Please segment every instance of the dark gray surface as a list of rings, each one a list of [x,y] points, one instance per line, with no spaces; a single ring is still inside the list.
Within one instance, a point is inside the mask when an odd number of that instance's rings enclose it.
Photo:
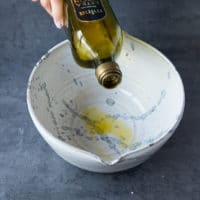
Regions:
[[[143,200],[177,200],[200,200],[200,194],[200,0],[176,0],[172,1],[150,0],[137,0],[111,1],[122,27],[132,34],[154,45],[167,55],[177,67],[184,81],[186,93],[186,108],[183,121],[170,141],[151,159],[139,167],[125,172],[111,175],[96,174],[83,171],[66,163],[54,153],[37,132],[28,114],[26,103],[26,86],[29,74],[37,60],[52,46],[65,39],[64,33],[55,28],[50,18],[40,7],[27,0],[0,0],[0,7],[0,200],[72,200],[76,199],[89,200],[124,200],[128,199]]]

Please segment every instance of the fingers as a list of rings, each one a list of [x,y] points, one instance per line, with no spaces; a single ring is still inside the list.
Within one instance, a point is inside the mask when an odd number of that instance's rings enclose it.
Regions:
[[[64,25],[64,4],[63,0],[50,0],[51,2],[52,14],[54,21],[55,24],[57,28],[61,29]]]
[[[53,17],[54,21],[55,24],[57,28],[61,29],[64,25],[68,26],[68,17],[67,6],[64,0],[31,0],[34,2],[40,2],[41,6]]]
[[[51,4],[49,0],[40,0],[40,2],[42,6],[49,14],[50,15],[52,16],[52,13]],[[35,1],[36,0],[34,0],[34,1]]]

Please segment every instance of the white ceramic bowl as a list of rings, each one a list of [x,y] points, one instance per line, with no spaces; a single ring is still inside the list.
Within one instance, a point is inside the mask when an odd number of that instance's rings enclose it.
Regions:
[[[105,89],[98,84],[94,74],[94,70],[81,68],[76,64],[72,56],[69,41],[64,41],[53,48],[45,55],[41,59],[36,65],[31,74],[28,85],[27,94],[27,98],[28,108],[33,121],[39,132],[45,140],[59,156],[70,163],[84,169],[91,171],[109,173],[124,170],[135,166],[146,160],[166,142],[174,132],[182,117],[184,108],[184,89],[180,76],[171,62],[163,55],[158,51],[149,45],[139,40],[124,33],[124,42],[122,51],[117,61],[121,68],[123,75],[123,81],[116,89],[110,90]]]

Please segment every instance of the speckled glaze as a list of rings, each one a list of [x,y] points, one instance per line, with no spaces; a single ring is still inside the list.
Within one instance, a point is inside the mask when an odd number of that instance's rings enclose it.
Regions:
[[[117,61],[123,73],[123,81],[116,89],[110,90],[105,89],[98,84],[93,70],[80,68],[75,62],[71,53],[70,45],[70,41],[64,41],[47,52],[35,66],[28,82],[27,97],[28,108],[33,121],[39,132],[48,144],[66,161],[83,169],[96,172],[108,173],[125,170],[135,166],[141,163],[147,159],[161,147],[170,137],[174,132],[182,117],[184,108],[184,88],[180,76],[170,61],[158,51],[149,45],[139,40],[124,33],[124,42],[122,51]],[[134,140],[128,145],[111,133],[101,135],[97,133],[93,134],[89,133],[85,125],[85,121],[94,124],[96,123],[81,113],[83,109],[91,106],[96,107],[102,110],[115,120],[121,119],[131,130]]]

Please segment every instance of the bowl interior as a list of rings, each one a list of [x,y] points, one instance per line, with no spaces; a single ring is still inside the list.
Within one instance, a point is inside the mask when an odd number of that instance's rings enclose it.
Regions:
[[[181,79],[172,64],[160,53],[145,43],[140,41],[125,34],[123,49],[117,61],[121,68],[123,75],[123,82],[115,89],[109,90],[105,89],[98,84],[95,75],[94,70],[80,68],[75,62],[71,54],[70,43],[66,41],[60,44],[48,52],[37,64],[30,78],[28,90],[28,101],[34,115],[39,123],[53,135],[66,143],[74,146],[78,148],[95,154],[106,160],[114,159],[128,152],[146,147],[150,145],[166,135],[176,124],[179,120],[183,108],[184,100],[184,93]]]

